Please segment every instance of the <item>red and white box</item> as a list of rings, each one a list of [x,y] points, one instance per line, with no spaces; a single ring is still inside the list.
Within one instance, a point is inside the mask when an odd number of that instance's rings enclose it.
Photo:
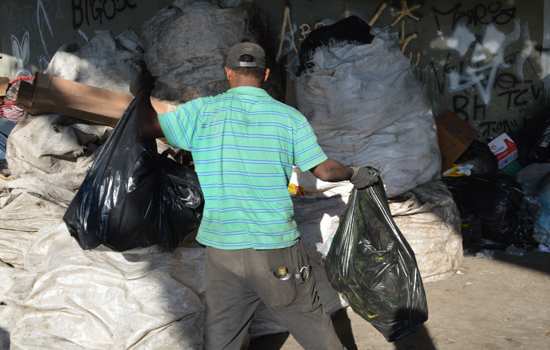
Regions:
[[[518,150],[516,144],[510,136],[505,133],[503,133],[491,141],[488,145],[490,149],[497,159],[499,169],[502,169],[518,158]]]

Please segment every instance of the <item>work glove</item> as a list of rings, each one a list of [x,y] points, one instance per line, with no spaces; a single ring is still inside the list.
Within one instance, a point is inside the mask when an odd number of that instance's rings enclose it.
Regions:
[[[375,184],[379,181],[380,175],[378,170],[368,166],[363,167],[352,167],[353,171],[353,174],[350,180],[354,187],[358,189],[362,189],[371,186]]]

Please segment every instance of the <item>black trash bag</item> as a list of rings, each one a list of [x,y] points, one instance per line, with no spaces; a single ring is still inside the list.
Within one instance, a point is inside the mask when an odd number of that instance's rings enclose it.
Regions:
[[[504,174],[500,174],[492,177],[474,176],[443,179],[452,194],[460,212],[462,218],[478,218],[481,225],[481,235],[483,239],[490,240],[493,248],[504,248],[511,244],[526,245],[532,240],[532,222],[523,217],[525,213],[524,206],[524,196],[520,185],[511,177]]]
[[[529,150],[527,157],[530,163],[550,162],[550,118],[546,118],[548,119],[544,119],[544,123],[540,129],[536,138],[536,141]]]
[[[426,297],[414,253],[392,218],[383,186],[382,182],[362,190],[354,190],[326,258],[325,267],[332,286],[346,297],[353,310],[379,330],[388,341],[394,341],[416,331],[428,318],[428,311]]]
[[[496,156],[491,151],[487,144],[477,141],[473,141],[466,151],[460,157],[455,163],[458,165],[472,165],[471,175],[479,175],[484,176],[495,175],[498,171],[498,162]]]
[[[526,166],[533,163],[550,162],[550,118],[545,114],[526,120],[525,125],[522,129],[511,134],[512,138],[516,141],[518,149],[519,161],[521,165]]]
[[[148,113],[154,113],[150,104],[148,94],[141,93],[132,102],[106,142],[102,147],[78,192],[65,213],[64,220],[71,234],[78,242],[83,249],[92,249],[102,244],[116,251],[120,251],[157,244],[167,250],[173,250],[190,233],[196,231],[200,221],[203,199],[197,177],[192,169],[178,164],[169,158],[158,154],[155,140],[142,135],[142,126]]]
[[[301,45],[299,53],[300,65],[297,74],[299,75],[306,69],[312,68],[311,60],[316,49],[323,46],[332,45],[336,43],[366,44],[370,44],[375,37],[370,34],[371,26],[360,18],[356,16],[350,16],[332,25],[324,26],[314,30],[308,35]]]

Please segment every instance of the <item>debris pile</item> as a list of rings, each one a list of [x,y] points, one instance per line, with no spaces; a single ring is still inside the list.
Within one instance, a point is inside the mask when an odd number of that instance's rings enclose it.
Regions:
[[[400,53],[395,37],[384,31],[375,32],[371,42],[365,43],[341,34],[338,23],[322,31],[323,38],[336,36],[335,40],[325,40],[303,55],[312,59],[302,64],[303,69],[296,78],[298,106],[312,124],[320,144],[329,157],[346,164],[357,166],[369,165],[380,169],[390,201],[390,208],[395,221],[414,251],[424,281],[433,281],[451,275],[462,263],[462,244],[459,213],[451,195],[439,178],[441,163],[434,118],[420,87],[410,71],[410,62]],[[352,191],[352,186],[348,182],[330,183],[316,179],[312,174],[295,170],[291,180],[291,187],[296,195],[294,201],[297,221],[314,261],[320,265],[328,252]],[[320,283],[328,286],[320,293],[329,309],[338,308],[341,302],[329,289],[326,277],[320,276]],[[347,20],[345,25],[367,26],[360,22]]]
[[[10,332],[11,347],[26,349],[30,348],[99,349],[115,348],[168,349],[203,349],[204,306],[201,296],[204,292],[204,250],[193,245],[178,248],[174,253],[163,252],[158,246],[117,252],[101,247],[94,250],[83,250],[69,233],[62,219],[66,210],[111,131],[110,127],[88,124],[60,115],[24,116],[7,139],[6,159],[13,177],[0,179],[0,327]],[[128,31],[116,36],[106,31],[97,32],[85,46],[65,45],[53,57],[45,73],[97,87],[128,93],[130,83],[139,71],[144,59],[158,63],[159,67],[151,64],[149,68],[160,74],[159,86],[170,86],[158,90],[161,97],[173,96],[175,100],[185,100],[182,96],[200,96],[221,91],[223,78],[223,49],[240,40],[246,26],[242,9],[225,9],[203,2],[176,1],[174,6],[161,11],[156,18],[162,17],[166,26],[173,21],[173,35],[193,40],[187,46],[171,48],[187,51],[180,62],[162,62],[158,57],[159,53],[169,60],[175,56],[161,50],[170,42],[152,38],[160,33],[143,33],[150,51],[148,56],[136,34]],[[173,94],[178,87],[168,77],[173,74],[190,78],[193,71],[203,72],[196,81],[209,83],[187,95]],[[258,334],[282,331],[279,327],[262,315],[252,329]],[[221,36],[220,30],[231,26],[233,31]],[[177,17],[165,17],[166,13],[183,14],[178,22]],[[193,85],[194,80],[184,80],[185,84]],[[210,22],[215,29],[206,31]],[[160,153],[167,148],[159,145]],[[208,56],[209,60],[205,66],[204,58]]]
[[[143,33],[146,64],[153,76],[157,77],[156,87],[152,95],[165,100],[184,102],[198,97],[219,94],[228,88],[223,69],[226,50],[233,45],[248,37],[246,16],[246,12],[241,8],[221,8],[208,2],[198,1],[181,0],[176,2],[170,7],[164,9],[143,25]]]
[[[297,78],[296,86],[298,107],[308,118],[317,135],[320,144],[329,157],[348,165],[359,166],[369,165],[380,170],[389,197],[394,197],[439,177],[440,171],[440,155],[433,115],[420,86],[412,74],[409,61],[401,53],[394,37],[385,32],[379,32],[370,44],[351,44],[344,42],[336,42],[330,45],[318,47],[313,53],[310,67]],[[315,186],[318,190],[331,185],[317,181]]]
[[[21,348],[79,348],[202,349],[205,251],[194,244],[181,246],[172,253],[163,252],[158,246],[116,252],[101,246],[94,250],[82,250],[61,219],[112,131],[110,127],[87,124],[65,116],[52,114],[22,118],[8,137],[6,155],[12,178],[0,177],[0,327],[10,330],[12,347]],[[370,165],[380,169],[390,197],[390,213],[414,251],[423,281],[445,278],[457,269],[462,259],[459,212],[447,188],[438,180],[441,163],[432,113],[410,71],[410,65],[389,33],[379,31],[366,42],[349,42],[309,47],[311,60],[297,79],[298,107],[309,119],[323,148],[329,156],[347,165]],[[240,1],[218,1],[219,6],[207,1],[177,0],[173,5],[163,9],[143,25],[142,39],[129,30],[117,36],[101,30],[84,46],[64,45],[52,59],[45,73],[93,86],[127,93],[131,82],[144,64],[156,79],[153,96],[178,102],[222,92],[227,88],[223,67],[226,50],[233,44],[254,36],[249,31],[246,10],[237,6]],[[329,184],[295,171],[291,183],[300,195],[293,196],[297,221],[313,263],[325,309],[330,313],[343,306],[321,268],[353,188],[349,182]],[[283,331],[265,309],[255,316],[250,332],[258,335]],[[160,153],[168,147],[159,143]]]

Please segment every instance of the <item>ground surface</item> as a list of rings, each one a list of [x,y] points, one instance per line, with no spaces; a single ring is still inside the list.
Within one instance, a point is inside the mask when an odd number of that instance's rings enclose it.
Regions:
[[[442,349],[460,350],[481,349],[486,350],[509,349],[550,349],[550,254],[537,253],[524,257],[518,257],[500,254],[491,259],[485,258],[467,257],[459,273],[446,280],[425,284],[428,299],[430,318],[421,331],[396,344],[389,344],[365,321],[351,311],[348,311],[356,349],[365,350],[375,349],[379,350],[394,349],[402,350],[417,349],[421,350]],[[281,335],[259,340],[252,348],[266,350],[272,349],[293,350],[301,349],[294,339],[285,335]],[[345,315],[340,315],[336,325],[346,333]],[[348,332],[344,339],[349,348],[353,349],[353,341]]]

